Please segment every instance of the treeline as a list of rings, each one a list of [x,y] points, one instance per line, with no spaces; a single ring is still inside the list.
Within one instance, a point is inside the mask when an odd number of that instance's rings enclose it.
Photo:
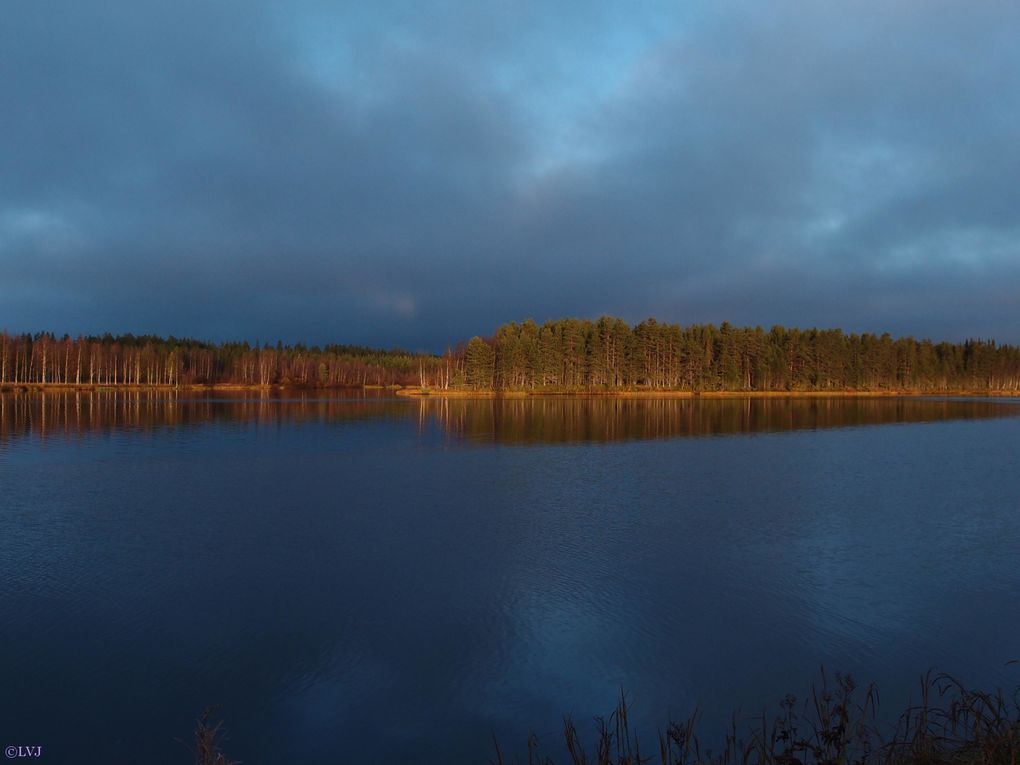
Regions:
[[[59,337],[49,333],[10,335],[0,332],[0,384],[76,385],[81,386],[177,386],[219,384],[254,386],[284,385],[319,387],[422,384],[424,374],[430,374],[430,380],[443,378],[430,372],[441,364],[440,358],[395,349],[386,351],[359,346],[339,345],[317,347],[232,343],[215,344],[189,339],[126,335],[119,336]]]
[[[0,384],[104,386],[178,386],[224,384],[251,386],[353,387],[371,385],[392,385],[485,391],[597,391],[601,390],[776,391],[918,390],[923,391],[1020,391],[1020,348],[983,340],[953,343],[869,334],[846,334],[838,329],[737,328],[729,324],[680,326],[649,319],[633,327],[616,318],[603,317],[595,321],[566,319],[537,324],[532,320],[501,325],[491,338],[475,337],[439,355],[345,345],[316,347],[239,343],[214,344],[195,340],[146,336],[57,337],[49,333],[13,335],[0,332]]]
[[[531,321],[501,325],[491,339],[473,338],[464,347],[462,373],[454,379],[466,387],[479,390],[604,389],[635,389],[701,391],[952,390],[1020,391],[1020,348],[981,340],[952,343],[868,334],[846,334],[838,329],[737,328],[729,324],[681,326],[648,319],[633,327],[618,319],[604,316],[596,321],[567,319],[537,324]]]

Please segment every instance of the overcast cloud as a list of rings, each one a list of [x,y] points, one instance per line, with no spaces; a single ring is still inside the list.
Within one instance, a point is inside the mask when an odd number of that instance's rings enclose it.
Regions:
[[[666,3],[464,3],[186,2],[7,0],[0,28],[0,327],[13,331],[150,332],[222,339],[353,342],[433,349],[512,320],[615,314],[635,323],[651,314],[664,321],[836,327],[959,340],[977,336],[1020,341],[1020,3],[893,0]]]

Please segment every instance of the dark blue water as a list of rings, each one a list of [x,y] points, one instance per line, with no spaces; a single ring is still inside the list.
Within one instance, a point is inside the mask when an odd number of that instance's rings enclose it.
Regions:
[[[934,665],[978,686],[1016,685],[1020,672],[1004,663],[1020,656],[1020,424],[1015,402],[870,400],[644,401],[571,400],[422,402],[406,400],[232,400],[93,396],[0,397],[0,744],[43,745],[47,762],[186,763],[193,720],[211,703],[228,730],[227,753],[246,763],[489,762],[494,732],[506,750],[520,752],[533,730],[548,754],[559,756],[563,713],[582,721],[611,711],[622,686],[631,695],[633,715],[649,730],[700,705],[707,739],[737,706],[756,714],[788,692],[805,692],[822,665],[879,683],[884,707],[904,703],[921,673]]]

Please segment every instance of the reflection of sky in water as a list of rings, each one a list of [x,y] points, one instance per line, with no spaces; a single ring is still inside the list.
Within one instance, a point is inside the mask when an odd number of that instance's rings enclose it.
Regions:
[[[0,713],[13,727],[65,754],[112,716],[124,722],[122,738],[96,750],[111,757],[127,745],[151,762],[177,762],[179,738],[205,705],[218,702],[230,728],[232,756],[247,761],[334,762],[338,753],[379,762],[406,760],[409,751],[455,763],[491,759],[491,731],[518,748],[532,729],[551,747],[558,745],[560,715],[571,712],[579,723],[610,711],[622,685],[635,698],[634,717],[649,726],[702,705],[708,734],[720,728],[736,705],[753,714],[790,690],[802,696],[821,665],[878,682],[891,712],[930,665],[946,668],[979,685],[1014,681],[1002,664],[1014,656],[1020,579],[1011,558],[1020,547],[1016,444],[1020,418],[983,416],[914,425],[789,430],[728,437],[548,443],[528,436],[530,448],[514,448],[515,426],[490,439],[469,437],[432,401],[255,403],[262,412],[196,410],[171,424],[137,418],[75,434],[18,429],[0,452],[0,602],[19,618],[0,625],[8,690]],[[493,401],[458,402],[471,422],[492,423]],[[970,414],[993,412],[978,402]]]

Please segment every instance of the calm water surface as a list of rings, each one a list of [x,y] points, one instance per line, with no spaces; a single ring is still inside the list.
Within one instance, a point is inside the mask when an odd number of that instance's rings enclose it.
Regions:
[[[1020,424],[1017,401],[877,399],[679,400],[558,399],[442,402],[369,398],[195,398],[124,394],[0,396],[0,744],[42,745],[49,763],[189,763],[186,741],[196,715],[213,703],[229,728],[228,754],[247,763],[488,762],[493,732],[507,749],[521,751],[531,730],[558,757],[562,714],[581,720],[610,712],[621,687],[629,691],[639,723],[652,731],[667,715],[703,708],[706,734],[739,706],[756,714],[789,691],[804,692],[822,664],[878,683],[889,709],[905,701],[919,674],[934,664],[982,687],[1020,684],[1020,672],[1004,663],[1020,656]]]

